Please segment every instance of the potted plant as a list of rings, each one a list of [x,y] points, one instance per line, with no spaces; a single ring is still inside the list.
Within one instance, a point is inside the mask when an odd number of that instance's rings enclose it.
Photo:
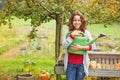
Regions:
[[[27,73],[21,74],[17,74],[15,77],[16,80],[35,80],[35,76],[31,73],[33,69],[33,65],[34,65],[36,64],[32,61],[30,60],[26,60],[23,62],[24,66],[24,71]]]

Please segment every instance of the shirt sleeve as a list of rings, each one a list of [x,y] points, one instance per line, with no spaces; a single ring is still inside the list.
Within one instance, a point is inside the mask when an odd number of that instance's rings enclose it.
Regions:
[[[72,35],[71,35],[66,38],[67,33],[69,32],[67,30],[64,35],[64,37],[62,43],[63,47],[67,49],[72,42],[74,38]]]
[[[87,50],[92,50],[92,45],[89,45],[89,49]]]
[[[73,40],[74,38],[74,37],[71,33],[70,36]]]

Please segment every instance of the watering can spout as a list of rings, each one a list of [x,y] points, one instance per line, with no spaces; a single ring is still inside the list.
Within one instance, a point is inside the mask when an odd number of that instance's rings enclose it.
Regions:
[[[90,45],[94,43],[98,38],[99,37],[95,38],[87,43],[87,45]]]
[[[106,34],[102,33],[97,37],[100,38],[106,36]]]
[[[100,35],[87,43],[89,45],[93,44],[97,39],[102,37],[107,36],[103,33],[100,33],[102,34],[98,34]]]

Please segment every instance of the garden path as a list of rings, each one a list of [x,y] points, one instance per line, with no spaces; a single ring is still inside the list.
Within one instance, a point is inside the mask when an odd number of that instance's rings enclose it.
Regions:
[[[20,54],[20,47],[23,46],[27,46],[29,44],[27,43],[23,43],[25,44],[21,44],[11,49],[2,55],[0,57],[5,58],[13,58]]]
[[[20,47],[23,46],[27,46],[28,44],[29,43],[24,43],[22,44],[21,44],[17,46],[13,47],[13,48],[6,52],[2,55],[0,55],[0,57],[7,58],[13,58],[20,54]],[[30,32],[31,31],[31,27],[29,26],[27,26],[27,27],[19,29],[16,29],[14,30],[16,34],[20,34],[23,35]]]
[[[7,58],[13,58],[20,54],[20,47],[23,46],[27,46],[28,44],[28,42],[24,43],[14,47],[8,51],[6,52],[2,55],[0,55],[0,57]],[[30,32],[31,31],[31,27],[29,26],[21,29],[17,29],[16,32],[16,33],[23,34],[23,35]],[[38,29],[38,33],[36,34],[41,35],[45,35],[46,33],[44,29]]]

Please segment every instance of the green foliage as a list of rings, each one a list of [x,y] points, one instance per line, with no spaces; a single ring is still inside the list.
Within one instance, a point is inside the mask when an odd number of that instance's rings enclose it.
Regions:
[[[23,62],[24,68],[24,69],[27,73],[31,73],[33,69],[33,67],[35,64],[35,62],[31,60],[26,60]]]
[[[29,34],[28,35],[29,39],[31,40],[36,38],[37,36],[36,32],[39,31],[37,29],[33,27],[33,28]]]
[[[25,73],[32,72],[30,73],[34,73],[37,74],[35,73],[37,69],[39,72],[39,74],[41,70],[45,70],[51,73],[53,73],[53,67],[55,63],[54,59],[55,58],[47,54],[44,55],[44,57],[42,53],[33,53],[35,54],[31,54],[26,56],[22,56],[22,55],[17,57],[13,59],[3,59],[1,58],[0,64],[3,64],[1,65],[2,73],[0,74],[5,74],[6,73],[12,76],[17,75],[15,74]],[[32,68],[29,67],[32,65]],[[35,66],[34,64],[35,62]],[[8,64],[5,64],[6,63]]]
[[[31,19],[31,25],[33,28],[31,29],[33,29],[29,35],[30,39],[32,39],[36,37],[36,29],[35,29],[36,27],[41,25],[41,23],[44,23],[50,21],[52,19],[58,20],[57,19],[57,18],[59,15],[63,16],[61,17],[65,19],[62,20],[66,20],[65,16],[66,17],[68,17],[70,13],[68,12],[71,12],[74,8],[74,4],[78,2],[78,0],[74,1],[75,0],[59,0],[61,1],[55,0],[29,0],[30,1],[26,0],[6,0],[5,6],[4,7],[1,12],[0,23],[6,24],[7,21],[6,20],[7,18],[11,26],[11,19],[13,19],[9,16],[15,16],[21,19],[21,18],[25,20],[25,21]],[[63,22],[65,21],[61,21],[59,22]],[[59,24],[58,22],[57,25]]]
[[[85,14],[88,19],[90,24],[91,23],[107,23],[116,22],[120,22],[120,13],[119,15],[120,11],[120,7],[119,4],[120,6],[120,1],[118,0],[90,0],[90,2],[84,3],[81,5],[79,6],[82,8],[78,9],[83,13],[84,13],[84,16]]]
[[[90,23],[99,23],[104,22],[119,21],[120,13],[119,15],[120,7],[119,8],[120,3],[119,0],[91,0],[87,2],[88,1],[71,0],[59,0],[61,1],[55,0],[23,0],[7,0],[3,9],[0,14],[1,16],[0,22],[4,24],[6,24],[5,18],[6,20],[7,18],[9,22],[12,18],[9,16],[16,16],[25,20],[31,19],[31,24],[33,27],[37,27],[38,26],[42,24],[40,23],[44,23],[50,21],[52,19],[56,19],[56,15],[64,14],[63,18],[66,19],[69,17],[71,11],[75,10],[79,10],[86,15],[89,20]],[[30,34],[33,35],[35,34]]]
[[[8,49],[7,45],[4,45],[0,47],[0,55],[6,51],[8,50]]]

